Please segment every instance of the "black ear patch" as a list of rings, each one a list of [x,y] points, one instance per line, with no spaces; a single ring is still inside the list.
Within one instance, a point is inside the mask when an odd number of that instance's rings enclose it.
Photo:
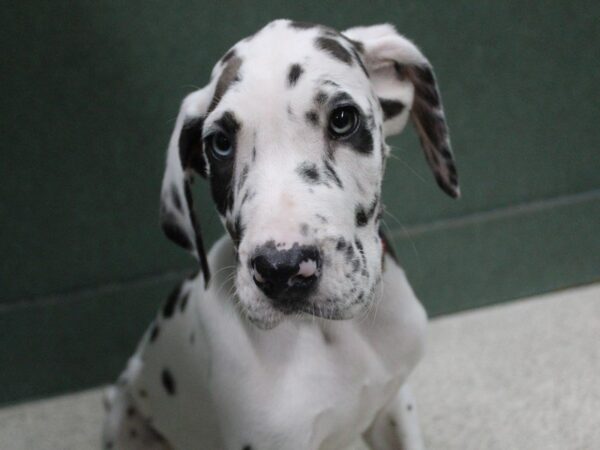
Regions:
[[[400,114],[406,109],[404,103],[394,100],[387,99],[383,98],[379,98],[379,102],[382,108],[384,115],[384,120],[388,120],[395,117]]]
[[[210,273],[198,222],[193,209],[193,201],[189,185],[192,177],[191,169],[203,177],[207,176],[207,169],[202,141],[203,117],[198,117],[183,123],[178,140],[178,151],[181,167],[183,171],[181,182],[182,186],[178,186],[179,181],[173,183],[163,191],[160,210],[160,221],[163,232],[173,242],[191,252],[196,251],[204,277],[206,287],[210,280]],[[187,224],[186,213],[184,206],[185,201],[190,224]]]
[[[316,45],[318,49],[323,50],[336,59],[348,65],[352,65],[352,56],[350,52],[342,45],[336,40],[332,38],[326,37],[318,37],[316,40]]]
[[[165,235],[173,242],[188,251],[192,251],[194,247],[187,235],[178,223],[178,219],[161,208],[161,215],[160,219],[161,223],[161,227]]]
[[[196,251],[197,251],[198,257],[203,274],[205,285],[207,288],[210,281],[211,276],[202,236],[200,227],[194,211],[192,194],[189,182],[187,180],[184,185],[186,201],[188,206],[190,220],[194,234]]]
[[[419,136],[426,158],[434,174],[437,183],[442,190],[453,198],[459,197],[458,177],[450,145],[449,133],[433,69],[429,65],[415,66],[405,66],[395,63],[395,69],[399,78],[404,79],[408,77],[414,86],[414,98],[411,113],[411,118]]]
[[[179,154],[183,170],[190,168],[194,169],[200,176],[206,177],[206,166],[203,153],[202,133],[204,117],[198,117],[184,123],[179,138]]]

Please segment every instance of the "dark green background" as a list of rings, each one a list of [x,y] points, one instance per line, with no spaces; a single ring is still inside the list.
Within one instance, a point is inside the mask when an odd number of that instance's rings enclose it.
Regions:
[[[599,2],[519,1],[383,1],[307,2],[93,1],[65,2],[21,1],[4,6],[0,24],[2,156],[0,194],[0,387],[0,402],[9,402],[104,383],[115,377],[159,303],[180,276],[193,267],[193,261],[163,238],[157,224],[158,195],[166,145],[182,96],[205,83],[214,62],[233,44],[274,18],[285,17],[323,23],[339,28],[390,21],[421,47],[436,69],[452,134],[463,194],[461,201],[452,201],[436,189],[412,131],[391,141],[396,157],[390,161],[385,185],[386,221],[409,277],[432,316],[588,282],[600,279],[600,106],[598,93],[600,66]],[[198,183],[202,224],[211,242],[222,232],[204,185]]]

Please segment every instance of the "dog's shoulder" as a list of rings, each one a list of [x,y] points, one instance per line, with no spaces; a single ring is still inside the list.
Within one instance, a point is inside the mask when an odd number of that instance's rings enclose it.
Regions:
[[[365,319],[359,322],[361,331],[368,339],[372,347],[379,355],[386,365],[395,365],[397,369],[391,369],[404,376],[411,372],[423,355],[426,340],[427,316],[425,309],[415,294],[403,269],[390,254],[385,254],[384,259],[384,266],[381,296]]]

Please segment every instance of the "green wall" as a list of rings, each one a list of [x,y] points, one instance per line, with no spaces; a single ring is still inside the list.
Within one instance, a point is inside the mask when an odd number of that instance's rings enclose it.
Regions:
[[[389,162],[385,187],[386,221],[410,280],[432,316],[598,280],[600,276],[600,99],[599,2],[470,1],[338,2],[174,2],[127,1],[15,2],[3,8],[0,31],[2,101],[0,105],[2,154],[0,193],[0,402],[8,402],[101,384],[115,377],[153,313],[178,278],[193,268],[193,261],[164,239],[157,223],[158,196],[166,145],[181,97],[206,81],[213,64],[231,45],[274,18],[285,17],[328,24],[339,28],[390,21],[417,43],[434,64],[443,95],[459,169],[463,198],[453,202],[436,189],[412,131],[391,142],[396,157]],[[202,224],[212,242],[222,231],[204,186],[198,183]]]

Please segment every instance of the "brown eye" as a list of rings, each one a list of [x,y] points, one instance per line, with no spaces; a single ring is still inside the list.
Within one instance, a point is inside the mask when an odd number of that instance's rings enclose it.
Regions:
[[[339,138],[348,136],[354,132],[358,126],[359,120],[358,112],[354,106],[342,106],[333,110],[330,116],[328,125],[329,131],[334,138]]]
[[[216,132],[211,135],[207,138],[207,143],[211,152],[215,159],[222,160],[227,159],[233,155],[233,146],[230,139],[225,133],[221,132]]]

